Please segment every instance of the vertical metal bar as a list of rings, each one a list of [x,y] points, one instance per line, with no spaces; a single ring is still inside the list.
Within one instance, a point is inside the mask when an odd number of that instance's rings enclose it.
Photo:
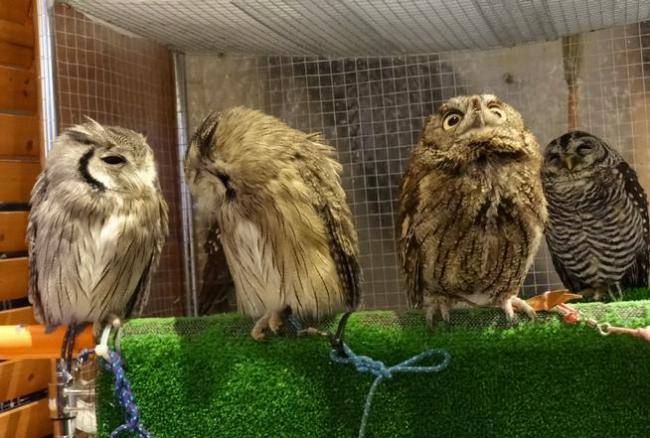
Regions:
[[[36,0],[37,26],[39,54],[39,72],[40,90],[41,118],[43,138],[43,156],[47,156],[52,146],[57,134],[56,94],[55,83],[55,74],[56,68],[54,44],[55,35],[54,31],[55,27],[54,18],[54,1],[50,0]]]
[[[173,58],[175,89],[175,99],[176,113],[179,172],[179,189],[181,205],[181,219],[185,285],[187,315],[192,316],[198,315],[198,310],[195,269],[192,204],[189,192],[183,174],[183,159],[188,143],[187,109],[185,67],[185,54],[178,52],[173,52]]]

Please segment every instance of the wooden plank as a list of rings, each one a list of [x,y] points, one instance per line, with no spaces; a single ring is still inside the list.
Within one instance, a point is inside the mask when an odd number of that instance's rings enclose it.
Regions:
[[[0,3],[0,19],[22,24],[24,24],[29,19],[31,19],[29,12],[30,10],[31,0],[2,0]]]
[[[36,161],[7,160],[0,159],[0,202],[25,202],[29,201],[32,188],[40,172],[40,163]]]
[[[14,252],[25,251],[27,250],[25,239],[28,220],[28,212],[18,211],[16,212],[0,212],[0,252]]]
[[[18,258],[6,259],[0,259],[0,301],[5,300],[12,300],[26,297],[27,295],[29,269],[27,256]],[[2,388],[1,383],[0,388]]]
[[[36,322],[33,315],[33,311],[31,307],[19,307],[21,308],[9,309],[11,310],[0,311],[0,325],[13,325],[24,324],[28,325],[32,324],[36,324]],[[0,438],[4,435],[0,434]]]
[[[28,69],[32,67],[34,59],[34,49],[32,48],[0,41],[0,64],[11,66],[15,66]]]
[[[29,360],[13,360],[0,363],[0,400],[10,400],[36,392],[47,388],[50,378],[50,359],[45,359],[37,360],[31,359]]]
[[[34,29],[32,22],[27,22],[24,24],[20,24],[6,20],[0,18],[0,41],[11,43],[28,47],[34,47],[35,44]]]
[[[40,438],[48,436],[53,433],[53,423],[49,418],[48,399],[45,398],[5,412],[0,413],[0,437],[23,438]]]
[[[0,113],[0,145],[0,158],[2,155],[19,156],[29,156],[38,157],[40,154],[40,136],[39,121],[36,116],[25,116]]]
[[[26,111],[31,113],[35,113],[37,109],[37,99],[36,76],[34,72],[30,70],[24,70],[5,67],[0,67],[0,90],[3,90],[0,94],[0,110],[13,110]]]

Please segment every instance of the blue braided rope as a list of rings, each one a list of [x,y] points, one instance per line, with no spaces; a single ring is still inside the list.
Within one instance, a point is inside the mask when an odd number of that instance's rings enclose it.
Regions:
[[[126,431],[137,432],[140,438],[151,438],[151,436],[140,422],[140,413],[135,403],[130,385],[125,373],[121,356],[116,351],[108,350],[109,361],[102,361],[104,368],[113,373],[115,380],[115,393],[119,403],[124,412],[124,423],[113,430],[109,437],[114,438]],[[94,353],[94,349],[85,349],[80,351],[78,356],[78,360],[87,358],[90,354]]]
[[[353,364],[358,372],[372,374],[376,377],[371,386],[365,401],[364,409],[358,436],[358,438],[364,438],[365,436],[368,418],[370,413],[372,401],[379,384],[383,379],[392,378],[394,373],[433,373],[442,371],[448,366],[451,356],[445,349],[429,349],[417,355],[394,366],[388,367],[382,362],[363,355],[356,355],[344,342],[342,345],[347,358],[340,357],[335,349],[330,352],[330,358],[333,362],[343,364]],[[442,356],[442,361],[434,365],[428,366],[414,366],[412,365],[422,360],[437,355]]]

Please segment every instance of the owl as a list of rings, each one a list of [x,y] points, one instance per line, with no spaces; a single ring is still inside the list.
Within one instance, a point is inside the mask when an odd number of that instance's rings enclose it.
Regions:
[[[234,283],[238,310],[258,320],[250,333],[257,340],[263,339],[265,330],[278,331],[284,310],[290,309],[301,318],[318,320],[358,304],[360,293],[360,272],[356,234],[339,176],[342,166],[333,159],[333,148],[322,143],[318,135],[304,133],[289,127],[278,119],[249,108],[237,107],[205,118],[193,135],[184,160],[185,173],[195,204],[196,216],[205,223],[216,223],[220,231],[220,240]]]
[[[612,299],[622,298],[622,289],[633,287],[648,287],[650,260],[650,240],[647,198],[635,172],[617,152],[596,136],[580,131],[574,131],[563,135],[550,143],[545,151],[541,175],[544,191],[549,204],[549,218],[545,234],[555,268],[565,286],[572,291],[591,292],[598,299],[609,295]]]
[[[29,299],[33,307],[36,320],[46,326],[48,331],[64,323],[74,332],[74,327],[88,322],[101,323],[110,317],[128,317],[132,312],[141,310],[148,298],[151,280],[168,233],[168,219],[167,206],[161,194],[152,151],[141,134],[119,127],[107,127],[92,121],[66,129],[56,140],[32,192],[28,229],[30,277],[29,282]]]
[[[398,235],[402,267],[406,277],[409,303],[415,307],[425,306],[428,322],[438,310],[445,320],[449,320],[449,309],[457,305],[494,306],[502,308],[509,320],[514,317],[514,311],[521,311],[534,318],[534,310],[517,295],[540,242],[547,214],[540,176],[541,155],[535,138],[525,127],[521,116],[516,110],[492,95],[456,96],[443,104],[437,113],[427,118],[420,140],[414,148],[400,186]]]

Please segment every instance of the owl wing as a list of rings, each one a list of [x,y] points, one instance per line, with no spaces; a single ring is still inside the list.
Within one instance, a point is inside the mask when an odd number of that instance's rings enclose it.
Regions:
[[[168,235],[168,207],[159,191],[157,199],[159,222],[154,224],[154,240],[151,255],[143,271],[139,281],[133,294],[129,301],[125,310],[125,317],[127,318],[134,314],[140,315],[148,301],[152,277],[158,265],[161,252]]]
[[[648,203],[646,194],[639,182],[635,171],[625,161],[621,161],[617,166],[617,170],[623,175],[626,194],[631,197],[638,209],[643,222],[643,233],[644,243],[643,250],[638,253],[634,263],[628,270],[623,277],[621,282],[623,287],[648,287],[650,263],[650,233],[648,229],[649,224]]]
[[[220,230],[216,221],[209,230],[204,249],[207,255],[207,260],[203,270],[203,279],[201,291],[199,291],[198,302],[199,315],[203,315],[221,311],[226,311],[230,310],[228,299],[234,295],[234,285],[220,239]]]
[[[346,305],[353,310],[358,304],[360,299],[360,282],[361,278],[360,269],[354,243],[350,237],[349,225],[340,220],[342,212],[335,212],[336,209],[331,206],[326,204],[321,206],[320,213],[323,220],[326,225],[328,232],[330,252],[335,262],[339,278],[344,286],[344,292],[346,296]]]
[[[34,214],[40,205],[46,197],[48,182],[46,171],[43,171],[36,182],[31,194],[30,206],[31,208],[27,230],[27,235],[29,258],[28,298],[33,307],[34,315],[36,320],[41,323],[46,323],[41,298],[40,292],[38,288],[38,279],[39,275],[36,262],[37,254],[36,241],[38,229]]]
[[[312,202],[314,207],[323,221],[326,229],[330,253],[335,262],[338,276],[343,286],[346,304],[350,309],[354,309],[359,303],[361,292],[361,271],[358,259],[358,253],[356,239],[356,232],[353,225],[350,212],[345,202],[345,194],[340,185],[340,179],[335,170],[339,164],[335,162],[321,166],[309,165],[299,166],[299,171],[304,180],[313,191],[315,195]],[[324,145],[310,141],[319,139],[319,135],[310,135],[309,144],[302,151],[310,150],[315,146],[321,149],[318,156],[309,161],[314,164],[321,163],[320,153],[331,154],[332,149]]]
[[[399,225],[401,228],[396,234],[400,236],[401,248],[400,257],[401,255],[402,268],[406,275],[407,297],[412,307],[421,307],[423,303],[424,291],[424,286],[421,279],[422,265],[420,250],[415,233],[414,220],[414,215],[417,210],[417,178],[410,177],[407,172],[400,185],[400,216]]]

